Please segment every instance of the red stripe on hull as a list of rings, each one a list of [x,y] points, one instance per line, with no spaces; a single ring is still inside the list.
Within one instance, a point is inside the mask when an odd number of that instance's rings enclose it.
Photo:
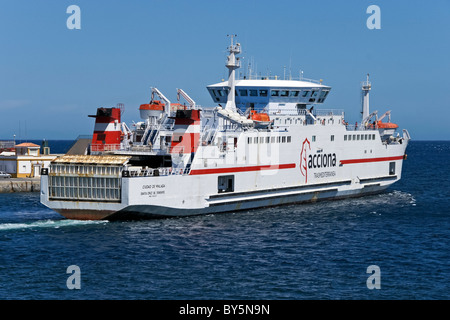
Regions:
[[[220,168],[208,169],[195,169],[191,170],[190,174],[193,175],[214,174],[221,173],[228,173],[243,172],[258,171],[267,170],[288,169],[295,168],[297,164],[293,163],[292,164],[272,165],[253,166],[243,167]]]
[[[340,163],[343,164],[349,164],[362,163],[377,162],[388,161],[397,160],[401,160],[405,157],[403,155],[401,156],[387,157],[373,158],[357,159],[341,160]]]

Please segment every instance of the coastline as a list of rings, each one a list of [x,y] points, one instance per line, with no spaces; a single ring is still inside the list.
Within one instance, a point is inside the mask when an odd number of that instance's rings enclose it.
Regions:
[[[36,192],[40,191],[40,178],[10,178],[8,179],[0,179],[0,193],[26,192]]]

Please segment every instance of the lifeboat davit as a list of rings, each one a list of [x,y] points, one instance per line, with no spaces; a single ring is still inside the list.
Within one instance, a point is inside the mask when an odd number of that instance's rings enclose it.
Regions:
[[[377,123],[377,127],[380,129],[397,129],[399,126],[396,124],[389,122],[384,122],[378,121]]]
[[[165,106],[161,101],[157,100],[153,100],[148,104],[143,104],[139,107],[141,119],[146,119],[150,117],[158,117],[164,112],[164,108]]]

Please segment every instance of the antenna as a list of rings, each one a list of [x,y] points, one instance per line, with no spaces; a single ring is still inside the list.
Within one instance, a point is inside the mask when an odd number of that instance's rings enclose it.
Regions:
[[[231,42],[230,45],[232,48],[233,44],[234,37],[237,37],[237,34],[230,34],[232,35],[228,34],[227,33],[227,37],[230,37]]]
[[[292,58],[292,49],[290,53],[289,69],[289,80],[292,80],[291,70]]]

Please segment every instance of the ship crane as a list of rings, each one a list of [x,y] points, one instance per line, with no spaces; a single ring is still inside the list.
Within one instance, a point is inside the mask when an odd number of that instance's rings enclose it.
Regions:
[[[161,100],[163,100],[165,103],[164,109],[164,113],[167,114],[170,112],[170,102],[157,88],[153,87],[152,88],[152,93],[151,98],[152,102],[154,100],[154,96],[155,94],[159,96]]]
[[[194,100],[185,92],[181,89],[177,89],[177,95],[178,103],[180,100],[180,94],[189,104],[190,109],[195,109],[196,104]]]
[[[365,118],[363,119],[362,124],[366,127],[370,126],[371,119],[374,117],[375,117],[375,122],[379,121],[378,120],[378,116],[377,118],[378,111],[375,111],[373,112]]]
[[[388,111],[386,112],[379,118],[376,120],[381,121],[384,117],[388,116],[388,120],[389,124],[391,122],[391,118],[390,115],[391,111]]]

